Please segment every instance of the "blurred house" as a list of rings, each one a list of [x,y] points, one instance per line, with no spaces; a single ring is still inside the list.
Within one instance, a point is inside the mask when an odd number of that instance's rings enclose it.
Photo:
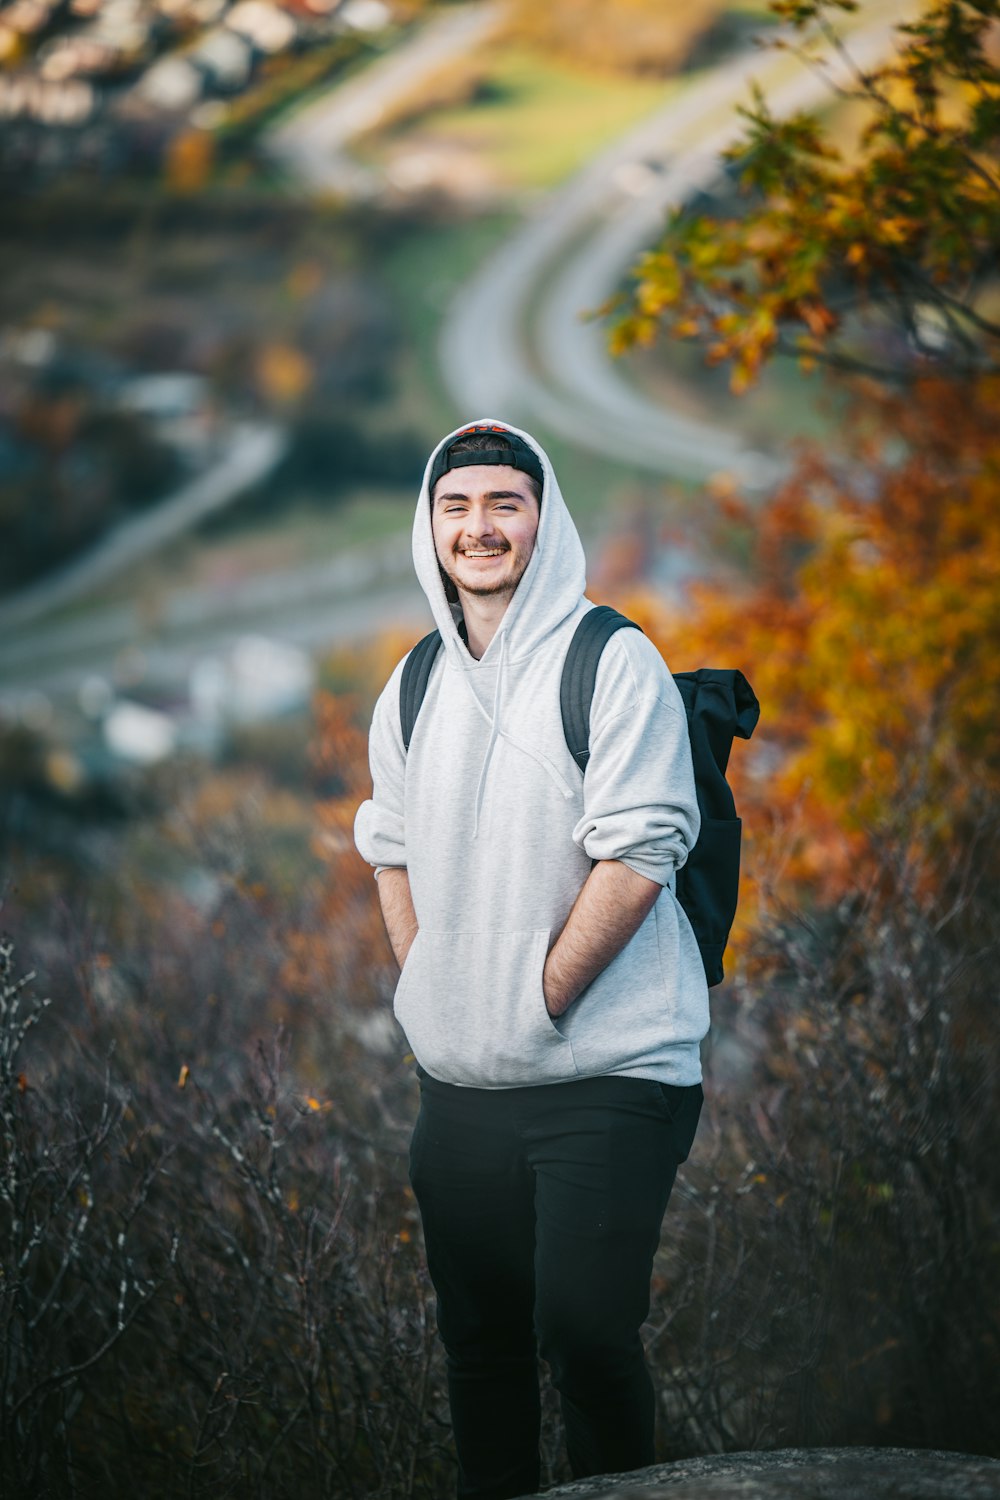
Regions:
[[[338,21],[349,28],[361,31],[380,31],[391,23],[393,17],[391,7],[382,0],[345,0],[338,13]]]
[[[134,71],[152,58],[158,38],[148,7],[140,0],[103,0],[90,21],[82,27],[53,37],[38,49],[36,64],[41,77],[54,80],[83,76],[108,79]]]
[[[0,169],[12,182],[35,189],[71,170],[95,171],[105,176],[129,166],[134,170],[159,169],[178,130],[189,123],[210,131],[222,116],[219,101],[232,99],[253,86],[260,61],[278,59],[326,42],[339,30],[381,30],[393,17],[381,0],[15,0],[0,10],[0,119],[16,126],[0,135]]]
[[[187,55],[186,59],[203,73],[206,87],[209,91],[234,95],[244,88],[250,80],[253,69],[254,51],[252,40],[245,35],[227,27],[219,27],[209,31]]]
[[[268,0],[238,0],[225,15],[225,26],[230,30],[246,38],[259,53],[270,56],[288,50],[295,42],[298,35],[298,27],[292,16]]]
[[[159,440],[169,445],[190,468],[201,468],[217,456],[219,440],[218,418],[207,381],[202,376],[188,372],[163,372],[130,376],[119,385],[116,402],[119,409],[141,417]]]
[[[38,75],[44,80],[58,82],[77,77],[104,77],[112,75],[119,67],[122,59],[119,49],[111,42],[98,36],[80,34],[55,37],[40,49],[37,58]]]
[[[248,635],[241,638],[226,656],[205,656],[196,663],[189,677],[191,713],[194,719],[207,726],[260,723],[302,709],[308,704],[315,677],[314,665],[308,653],[299,647],[260,636]]]
[[[121,760],[140,765],[152,765],[169,757],[178,746],[178,729],[169,715],[141,703],[122,698],[110,708],[103,721],[103,739],[108,749]]]
[[[145,72],[133,91],[132,99],[164,114],[186,113],[204,97],[207,87],[206,73],[189,56],[172,54],[155,61]]]
[[[5,28],[17,35],[25,37],[35,36],[47,29],[57,10],[57,5],[49,0],[14,0],[13,4],[4,9],[0,18]]]
[[[77,78],[49,78],[31,74],[18,74],[11,76],[0,74],[0,121],[23,121],[51,127],[79,127],[92,120],[98,111],[98,96],[91,82]]]

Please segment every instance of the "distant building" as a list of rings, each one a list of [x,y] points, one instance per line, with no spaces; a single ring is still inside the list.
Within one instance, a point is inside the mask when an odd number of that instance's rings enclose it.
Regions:
[[[253,44],[248,37],[225,27],[220,27],[209,31],[185,58],[203,71],[208,87],[214,92],[233,94],[243,89],[250,80],[253,67]]]
[[[133,91],[135,97],[159,111],[170,114],[186,112],[203,98],[207,89],[206,73],[188,56],[169,55],[153,63],[145,72]]]
[[[80,79],[46,78],[30,71],[8,75],[0,74],[0,120],[34,122],[42,125],[71,127],[84,125],[94,117],[98,106],[98,97],[91,83]]]
[[[248,635],[241,638],[226,657],[207,656],[198,661],[191,673],[189,686],[192,715],[207,725],[258,723],[300,710],[308,704],[315,678],[313,662],[308,653],[298,647],[259,636]]]
[[[290,48],[297,39],[298,27],[292,16],[268,0],[238,0],[226,14],[225,23],[227,28],[247,38],[258,52],[267,55],[277,54]]]
[[[204,377],[191,372],[166,372],[131,376],[119,386],[116,403],[119,408],[143,418],[159,439],[168,444],[192,467],[201,467],[213,457],[217,446],[217,422],[208,384]]]

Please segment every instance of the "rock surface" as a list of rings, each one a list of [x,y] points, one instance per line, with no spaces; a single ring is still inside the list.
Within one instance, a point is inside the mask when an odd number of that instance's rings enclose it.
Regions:
[[[625,1474],[582,1479],[546,1492],[546,1500],[556,1497],[583,1497],[587,1500],[1000,1500],[1000,1461],[978,1456],[929,1450],[858,1448],[793,1449],[708,1456],[655,1466]]]

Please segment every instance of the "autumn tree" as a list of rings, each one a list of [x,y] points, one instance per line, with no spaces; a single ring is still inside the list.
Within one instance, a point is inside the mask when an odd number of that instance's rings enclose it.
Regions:
[[[711,660],[745,667],[764,708],[754,741],[734,754],[731,769],[755,854],[749,868],[764,867],[790,891],[828,905],[856,887],[869,853],[893,839],[925,868],[929,881],[970,837],[1000,793],[1000,766],[995,729],[1000,709],[1000,503],[1000,382],[993,378],[970,388],[960,381],[919,383],[902,395],[868,384],[857,397],[864,410],[847,426],[837,451],[808,450],[773,498],[757,507],[731,494],[720,500],[714,536],[718,548],[746,554],[745,571],[695,584],[683,609],[646,599],[628,601],[671,663],[683,669]]]
[[[856,139],[841,143],[813,112],[776,120],[759,91],[743,112],[747,127],[744,139],[727,154],[742,189],[741,211],[724,217],[677,211],[660,243],[640,260],[614,339],[618,350],[653,341],[661,333],[704,341],[710,362],[730,362],[734,389],[745,389],[772,353],[793,352],[807,364],[822,360],[844,370],[867,370],[895,380],[939,372],[968,377],[997,368],[1000,322],[997,318],[997,255],[1000,244],[1000,4],[995,0],[932,0],[917,19],[898,28],[896,51],[880,66],[864,71],[855,66],[833,23],[838,12],[858,10],[857,0],[773,0],[771,8],[791,29],[779,46],[795,48],[829,76],[832,93],[861,124]]]
[[[727,541],[741,533],[752,564],[739,583],[694,591],[693,609],[670,627],[692,648],[716,654],[738,638],[765,707],[755,760],[771,755],[772,774],[760,778],[762,813],[799,820],[800,836],[781,845],[790,873],[831,899],[851,878],[861,843],[882,837],[893,821],[928,835],[926,853],[975,824],[974,803],[996,793],[998,768],[989,731],[1000,707],[990,666],[998,647],[1000,409],[997,248],[1000,243],[1000,6],[996,0],[935,0],[899,31],[893,56],[866,73],[854,68],[831,19],[852,0],[776,0],[772,8],[789,26],[784,46],[797,46],[819,66],[819,42],[841,62],[832,86],[863,120],[856,141],[843,146],[814,114],[776,121],[761,96],[746,111],[746,137],[730,154],[745,189],[743,211],[717,217],[680,210],[661,240],[635,267],[629,305],[613,333],[619,350],[666,335],[702,339],[710,362],[728,362],[738,391],[776,354],[793,352],[808,366],[822,361],[853,382],[855,405],[836,450],[812,449],[768,502],[751,509],[730,496],[720,518]]]
[[[724,1354],[749,1342],[765,1365],[801,1350],[782,1378],[799,1403],[791,1417],[769,1408],[768,1444],[794,1430],[810,1441],[917,1443],[996,1452],[993,1376],[1000,1348],[1000,1308],[984,1246],[1000,1233],[1000,1180],[983,1120],[995,1117],[1000,1061],[992,1012],[1000,942],[993,891],[1000,868],[1000,673],[1000,289],[1000,8],[995,0],[932,0],[897,35],[894,54],[867,72],[854,67],[833,23],[853,0],[777,0],[771,7],[788,26],[783,41],[826,68],[844,110],[778,120],[759,94],[745,111],[745,138],[729,156],[742,192],[717,214],[680,210],[636,267],[612,339],[620,352],[665,336],[696,340],[742,392],[782,353],[827,370],[853,400],[835,440],[801,450],[773,495],[751,502],[720,483],[713,544],[721,565],[674,610],[651,598],[626,601],[677,670],[708,662],[745,668],[763,705],[759,729],[730,763],[748,839],[734,984],[714,999],[715,1034],[745,1070],[726,1120],[724,1077],[713,1085],[721,1121],[712,1142],[721,1175],[700,1199],[714,1246],[723,1208],[739,1221],[739,1194],[758,1216],[720,1257],[714,1317],[731,1327]],[[784,1245],[755,1298],[729,1295],[745,1281],[744,1249]],[[733,1435],[703,1429],[700,1441],[729,1442]],[[861,126],[845,144],[844,121]]]

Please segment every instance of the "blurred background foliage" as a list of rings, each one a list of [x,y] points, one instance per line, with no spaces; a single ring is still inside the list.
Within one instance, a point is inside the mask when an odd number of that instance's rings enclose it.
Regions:
[[[359,71],[452,6],[398,5],[369,30],[312,11],[283,51],[257,51],[242,89],[120,127],[104,113],[55,142],[21,112],[3,150],[12,209],[0,243],[0,481],[5,599],[225,460],[236,432],[280,430],[282,454],[236,501],[36,623],[2,632],[3,944],[0,948],[0,1481],[5,1494],[57,1495],[131,1487],[155,1495],[445,1495],[454,1485],[433,1309],[405,1167],[414,1096],[411,1060],[390,1015],[395,976],[369,872],[352,849],[353,813],[369,789],[365,738],[374,695],[422,626],[407,593],[412,496],[427,449],[456,418],[434,364],[441,314],[461,281],[554,186],[694,69],[744,41],[752,10],[643,4],[529,7],[511,0],[500,39],[406,88],[358,140],[356,158],[390,184],[382,199],[300,198],[265,145],[288,100]],[[660,1387],[662,1456],[804,1444],[887,1443],[1000,1453],[996,1026],[1000,593],[1000,386],[997,373],[998,11],[994,0],[925,0],[884,66],[844,82],[821,113],[776,120],[758,97],[719,190],[675,218],[623,286],[613,338],[646,390],[738,423],[756,442],[807,430],[769,490],[745,493],[723,472],[702,488],[549,444],[588,543],[593,591],[637,618],[673,666],[742,665],[763,702],[762,724],[730,766],[745,829],[742,901],[726,986],[714,993],[705,1124],[668,1216],[646,1336]],[[322,634],[282,653],[229,651],[231,634],[273,631],[314,598]],[[781,1],[782,47],[814,49],[849,6]],[[6,76],[18,78],[66,20],[55,8],[33,32],[4,6]],[[177,38],[160,20],[140,57],[109,77],[135,85]],[[60,688],[59,656],[77,636],[108,664]],[[547,1394],[546,1477],[565,1477]],[[660,586],[660,564],[681,554],[694,560],[679,585]],[[177,9],[183,57],[205,24]],[[381,590],[404,607],[362,617]],[[168,642],[182,665],[157,669]]]
[[[848,60],[835,88],[853,128],[834,139],[815,114],[799,113],[778,122],[759,91],[746,111],[746,138],[727,153],[746,200],[737,218],[678,213],[663,240],[637,267],[628,310],[616,327],[616,345],[622,349],[653,340],[660,326],[675,337],[705,340],[710,361],[730,363],[734,390],[745,390],[773,351],[795,352],[805,369],[822,360],[840,369],[897,378],[922,354],[953,375],[996,372],[1000,302],[996,282],[996,248],[1000,238],[1000,191],[996,171],[1000,118],[1000,38],[994,6],[933,4],[899,30],[900,44],[890,62],[862,71],[837,37],[829,17],[850,6],[791,0],[774,6],[799,34],[814,26],[830,52]],[[815,56],[812,35],[798,49]]]

